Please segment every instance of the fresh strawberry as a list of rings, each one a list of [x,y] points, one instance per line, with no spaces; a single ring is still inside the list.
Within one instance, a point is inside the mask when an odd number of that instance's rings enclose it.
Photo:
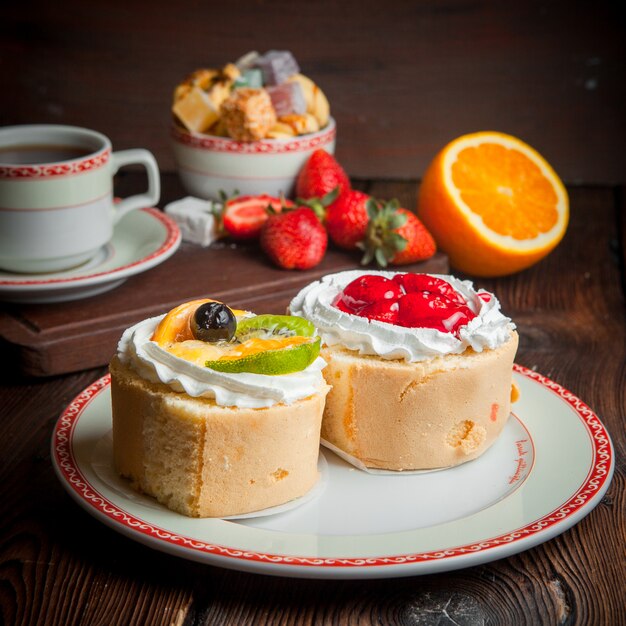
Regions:
[[[388,261],[393,265],[400,265],[409,264],[418,261],[427,259],[433,256],[436,250],[436,244],[431,234],[415,214],[405,209],[400,209],[407,217],[407,222],[396,231],[399,235],[407,240],[407,246],[402,250],[397,253]]]
[[[367,202],[368,223],[364,240],[357,246],[365,251],[362,264],[369,264],[374,258],[379,265],[384,267],[388,264],[399,265],[411,263],[429,258],[435,253],[436,247],[433,237],[414,214],[399,206],[399,202],[395,200],[385,203],[380,203],[372,199]]]
[[[400,285],[385,277],[376,275],[363,275],[347,285],[335,302],[335,306],[346,312],[354,313],[360,311],[369,305],[386,301],[395,302],[399,297],[403,295]]]
[[[299,173],[296,185],[296,194],[298,198],[308,199],[314,197],[321,198],[338,187],[340,195],[351,188],[350,182],[345,172],[332,155],[321,148],[313,152]]]
[[[327,247],[328,239],[326,231],[313,210],[309,207],[301,206],[293,210],[287,210],[274,214],[270,214],[261,231],[260,242],[262,248],[277,265],[285,269],[308,269],[318,264],[323,257]]]
[[[222,215],[224,229],[234,238],[244,240],[258,237],[263,225],[268,218],[267,207],[271,206],[275,212],[280,212],[283,207],[294,207],[293,203],[286,199],[263,195],[249,195],[232,198],[226,201]]]
[[[366,206],[371,197],[361,191],[350,190],[340,195],[337,200],[328,206],[326,214],[326,226],[331,240],[339,247],[350,250],[356,249],[358,244],[365,236],[368,223],[368,214]]]

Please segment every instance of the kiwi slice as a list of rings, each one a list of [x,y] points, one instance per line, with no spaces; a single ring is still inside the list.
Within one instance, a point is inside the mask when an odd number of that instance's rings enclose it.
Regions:
[[[256,373],[268,375],[280,375],[301,371],[315,361],[319,354],[321,339],[315,336],[315,327],[308,321],[300,317],[276,315],[261,315],[241,320],[238,324],[235,337],[237,345],[233,346],[219,359],[206,361],[206,367],[218,371],[230,373]]]
[[[312,363],[319,356],[320,348],[320,337],[307,338],[301,337],[287,337],[283,339],[271,340],[256,339],[248,340],[240,345],[240,356],[227,355],[217,360],[206,361],[206,367],[218,371],[228,373],[253,373],[269,375],[282,375],[302,371]],[[250,346],[254,342],[263,342],[272,345],[272,349],[263,349],[263,346]],[[296,343],[293,339],[303,339]],[[253,349],[262,347],[258,352]]]
[[[236,333],[236,338],[242,342],[253,337],[258,337],[269,338],[273,336],[291,337],[292,336],[313,337],[315,334],[315,328],[313,324],[306,319],[294,316],[265,314],[243,319],[238,322]]]

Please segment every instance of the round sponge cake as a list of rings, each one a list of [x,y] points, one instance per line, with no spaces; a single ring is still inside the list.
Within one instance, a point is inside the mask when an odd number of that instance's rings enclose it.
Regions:
[[[268,408],[252,409],[219,406],[211,398],[196,398],[174,391],[164,384],[145,381],[116,357],[110,363],[112,402],[114,461],[119,473],[131,480],[135,488],[154,497],[171,509],[191,517],[221,517],[255,511],[287,502],[303,495],[313,487],[318,478],[317,463],[319,451],[320,427],[327,387],[323,387],[315,394],[289,405],[279,404]]]
[[[470,349],[459,355],[448,355],[420,362],[406,362],[402,360],[386,360],[376,356],[365,356],[338,346],[325,347],[321,354],[328,364],[324,371],[325,380],[333,387],[327,398],[322,427],[322,438],[362,462],[366,467],[396,470],[432,469],[453,466],[478,457],[496,440],[509,416],[510,410],[513,361],[518,343],[518,334],[512,330],[508,341],[496,349],[477,352]]]

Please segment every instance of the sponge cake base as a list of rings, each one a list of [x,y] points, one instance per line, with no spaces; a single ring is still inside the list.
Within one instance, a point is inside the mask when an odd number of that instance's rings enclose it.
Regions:
[[[170,509],[192,517],[220,517],[251,512],[282,504],[305,494],[314,486],[318,478],[317,463],[319,451],[320,425],[327,388],[323,387],[318,393],[289,405],[282,404],[260,409],[246,409],[219,406],[210,398],[193,398],[184,393],[173,392],[167,385],[145,381],[115,357],[110,364],[113,424],[114,467],[138,490],[154,497]]]
[[[460,355],[449,355],[422,362],[410,363],[398,360],[384,360],[375,356],[365,356],[340,347],[325,347],[320,355],[329,363],[324,371],[325,380],[333,387],[327,397],[322,426],[322,437],[348,454],[360,460],[366,467],[395,470],[433,469],[456,465],[478,457],[496,440],[509,416],[512,379],[512,366],[518,343],[518,335],[513,330],[509,340],[497,349],[480,352],[469,350]]]

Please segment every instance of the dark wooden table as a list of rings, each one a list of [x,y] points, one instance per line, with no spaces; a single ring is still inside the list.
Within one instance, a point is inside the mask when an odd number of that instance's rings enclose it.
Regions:
[[[575,527],[549,542],[515,556],[484,565],[443,574],[387,580],[351,581],[319,581],[266,577],[202,565],[154,551],[120,535],[89,516],[69,498],[52,471],[49,447],[52,429],[61,411],[77,393],[105,372],[104,367],[48,378],[22,377],[3,351],[4,384],[0,390],[0,587],[1,621],[7,624],[185,624],[539,624],[624,624],[626,603],[625,522],[625,417],[624,232],[625,209],[620,188],[570,186],[572,220],[564,241],[547,259],[523,273],[495,280],[476,280],[477,284],[498,294],[505,312],[517,323],[521,341],[516,362],[545,374],[579,396],[597,412],[613,438],[617,460],[613,483],[599,505]],[[406,206],[415,202],[416,182],[360,181],[359,186],[380,197],[398,196]],[[280,311],[305,274],[282,272],[288,289],[264,295],[263,309]],[[186,247],[176,255],[193,255],[198,270],[218,262],[223,250]],[[242,250],[261,281],[276,272],[249,249]],[[151,297],[141,289],[133,294],[132,285],[149,279],[149,272],[125,283],[133,305]],[[106,310],[113,291],[82,302],[85,311]],[[165,202],[181,194],[174,177],[165,175]],[[353,260],[337,252],[328,262],[350,264]],[[176,276],[170,276],[169,290],[177,292]],[[212,279],[208,276],[204,285],[210,294]],[[227,275],[235,286],[239,276]],[[162,265],[176,263],[176,256]]]
[[[569,186],[572,214],[566,238],[547,259],[518,275],[475,283],[498,294],[505,312],[517,323],[521,342],[516,362],[545,374],[576,394],[595,410],[612,435],[616,457],[615,477],[602,502],[576,526],[551,541],[510,558],[451,573],[385,580],[322,581],[264,577],[198,564],[149,549],[100,524],[72,501],[52,473],[50,437],[58,416],[75,395],[106,371],[103,364],[127,325],[201,290],[221,293],[258,311],[280,311],[299,286],[316,274],[280,272],[262,260],[253,247],[204,249],[185,246],[165,264],[131,279],[114,291],[84,301],[43,307],[2,306],[0,317],[22,336],[55,354],[48,362],[16,345],[0,344],[0,624],[108,625],[294,624],[465,624],[626,624],[626,399],[625,248],[626,40],[623,36],[626,14],[620,2],[563,0],[510,3],[461,0],[308,2],[288,0],[212,3],[113,0],[101,5],[70,0],[61,4],[36,0],[3,6],[0,30],[0,124],[61,123],[92,127],[110,136],[116,149],[143,147],[153,150],[165,175],[164,203],[180,196],[168,143],[168,109],[173,87],[189,70],[228,62],[248,50],[289,49],[328,95],[338,124],[338,157],[359,186],[382,198],[397,196],[411,209],[425,165],[448,140],[467,132],[490,128],[519,136],[543,153]],[[350,266],[355,259],[332,251],[318,271]],[[235,257],[248,268],[243,275],[226,267],[219,277],[209,268]],[[119,193],[143,187],[129,174],[121,174]],[[43,377],[21,374],[25,369],[34,373],[65,372]],[[273,287],[257,290],[257,278]]]

